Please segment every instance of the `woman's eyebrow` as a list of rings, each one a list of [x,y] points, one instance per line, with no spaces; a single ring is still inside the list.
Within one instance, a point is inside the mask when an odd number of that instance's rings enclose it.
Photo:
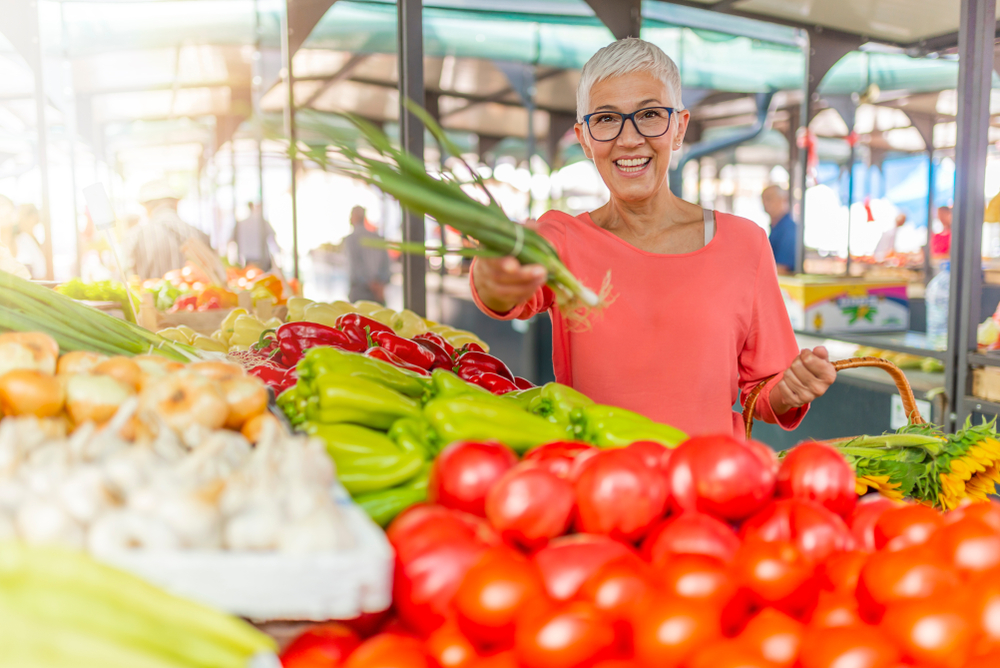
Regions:
[[[654,99],[646,99],[639,103],[637,109],[641,109],[645,107],[650,104],[654,104],[659,105],[660,103],[658,99],[652,98]],[[609,110],[610,111],[617,111],[619,108],[614,105],[604,105],[597,107],[595,111]]]

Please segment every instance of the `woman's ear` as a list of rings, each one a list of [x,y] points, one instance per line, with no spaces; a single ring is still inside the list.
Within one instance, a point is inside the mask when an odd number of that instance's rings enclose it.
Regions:
[[[574,127],[576,136],[587,158],[592,160],[593,158],[592,152],[589,143],[589,138],[584,129],[584,125],[580,123],[576,123]]]
[[[673,150],[679,150],[683,142],[690,120],[690,112],[687,110],[679,110],[674,112],[674,135]]]

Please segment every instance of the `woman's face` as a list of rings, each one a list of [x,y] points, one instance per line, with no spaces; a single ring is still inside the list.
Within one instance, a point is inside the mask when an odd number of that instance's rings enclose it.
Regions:
[[[667,178],[672,152],[679,149],[689,120],[689,111],[678,111],[673,114],[668,131],[660,137],[645,137],[639,134],[631,121],[626,121],[617,139],[604,142],[593,140],[585,124],[577,124],[575,128],[577,136],[588,158],[592,159],[614,198],[625,201],[638,202],[649,199],[668,186]],[[599,111],[612,111],[627,114],[648,107],[677,107],[681,101],[673,99],[666,84],[647,72],[639,72],[598,82],[590,90],[589,109],[585,110],[585,115]]]

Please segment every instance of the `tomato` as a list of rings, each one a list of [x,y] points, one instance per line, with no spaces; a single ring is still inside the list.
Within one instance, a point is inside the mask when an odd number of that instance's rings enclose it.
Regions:
[[[938,554],[928,547],[918,545],[895,551],[880,551],[870,556],[860,573],[857,595],[862,616],[866,621],[875,622],[880,620],[886,606],[892,603],[939,596],[946,596],[958,590],[959,579],[949,566],[943,564]]]
[[[432,465],[428,486],[428,498],[430,502],[485,517],[486,496],[489,490],[506,472],[517,464],[518,460],[514,452],[502,444],[493,442],[480,443],[460,441],[449,445],[442,450]]]
[[[466,635],[480,646],[506,646],[513,640],[516,619],[527,603],[543,596],[543,586],[536,566],[519,554],[507,548],[497,548],[484,554],[478,562],[470,568],[456,591],[453,601],[459,626]]]
[[[427,638],[424,644],[424,648],[427,654],[439,668],[470,668],[476,665],[478,654],[477,650],[473,644],[461,631],[455,621],[449,621],[431,633]]]
[[[857,499],[855,488],[855,474],[852,468],[838,451],[829,445],[815,442],[808,442],[797,446],[788,451],[781,463],[776,477],[776,493],[779,498],[792,498],[814,500],[842,518],[849,518],[855,506]]]
[[[590,459],[574,483],[577,501],[577,529],[583,533],[604,534],[620,540],[635,541],[642,538],[654,523],[663,516],[667,508],[668,492],[666,478],[659,470],[648,468],[641,455],[627,449],[604,450]]]
[[[554,539],[544,548],[533,555],[533,560],[540,570],[547,594],[557,600],[566,600],[575,596],[583,584],[592,574],[609,561],[621,558],[631,559],[636,563],[641,563],[637,555],[624,544],[604,536],[578,534]]]
[[[572,485],[566,480],[543,468],[534,468],[532,464],[522,463],[507,472],[489,491],[486,502],[486,515],[506,543],[532,551],[545,545],[549,540],[566,532],[572,520],[575,503],[575,497]]]
[[[816,562],[822,561],[832,554],[854,548],[855,542],[850,530],[840,517],[817,502],[804,499],[785,499],[773,503],[745,521],[741,529],[741,536],[745,539],[751,537],[766,541],[784,541],[793,542],[807,559]]]
[[[799,653],[805,628],[803,623],[773,608],[766,608],[750,620],[738,637],[739,641],[778,668],[789,668],[794,665]]]
[[[818,570],[823,588],[830,591],[841,591],[853,595],[856,590],[861,570],[869,557],[866,553],[856,551],[833,554],[823,563],[819,566]]]
[[[386,610],[376,613],[364,613],[354,618],[347,620],[341,620],[339,623],[347,627],[361,638],[367,638],[377,633],[390,618],[392,614],[391,610]]]
[[[432,505],[418,505],[410,508],[399,515],[387,529],[387,537],[397,552],[404,549],[421,549],[425,545],[434,543],[447,537],[467,538],[491,545],[499,544],[499,538],[487,522],[480,518],[440,506]]]
[[[393,600],[400,619],[408,626],[424,635],[441,625],[451,613],[451,601],[466,573],[494,543],[483,539],[484,534],[476,528],[476,522],[486,523],[456,511],[449,511],[444,514],[432,512],[406,517],[401,528],[389,527],[396,554],[393,587]]]
[[[779,463],[775,452],[768,446],[761,442],[752,439],[744,442],[744,445],[750,449],[758,458],[762,465],[776,474],[779,468]]]
[[[857,600],[852,593],[840,592],[821,591],[810,619],[810,626],[814,628],[829,628],[851,626],[857,625],[862,623]]]
[[[671,493],[672,507],[676,510],[696,510],[712,514],[723,520],[740,521],[752,515],[764,507],[773,495],[775,480],[774,470],[765,464],[762,453],[729,435],[694,437],[679,445],[671,455],[667,470]]]
[[[611,561],[603,565],[588,578],[581,588],[577,596],[581,600],[589,601],[601,612],[614,629],[618,646],[630,652],[632,645],[631,620],[635,613],[637,607],[645,605],[649,597],[659,594],[654,588],[654,573],[644,564],[637,564],[633,558],[623,558]]]
[[[772,663],[738,641],[727,639],[722,639],[702,649],[693,655],[685,665],[685,668],[775,668],[777,664]]]
[[[512,650],[506,650],[478,657],[470,664],[470,668],[520,668],[517,660],[516,653]]]
[[[976,657],[969,661],[964,668],[995,668],[1000,665],[1000,651],[996,651],[991,653]]]
[[[356,633],[343,624],[337,623],[325,623],[312,626],[294,639],[281,654],[281,665],[285,668],[332,668],[342,665],[348,656],[359,646],[361,642]]]
[[[718,610],[713,606],[688,600],[664,597],[654,599],[647,605],[637,610],[632,621],[634,637],[634,656],[640,665],[658,668],[674,668],[683,665],[689,657],[706,644],[718,641],[722,637]]]
[[[703,555],[689,554],[677,554],[669,557],[658,569],[660,580],[668,593],[683,599],[693,599],[713,603],[720,608],[733,597],[736,590],[736,584],[726,565],[717,559]]]
[[[678,516],[669,518],[652,529],[642,545],[642,552],[645,558],[656,566],[661,566],[672,554],[701,554],[728,562],[732,560],[740,544],[740,540],[732,529],[726,524],[705,513],[693,512],[685,512]]]
[[[636,441],[625,448],[625,450],[639,455],[643,460],[646,466],[652,470],[656,470],[665,473],[673,450],[655,441]]]
[[[562,478],[569,478],[573,463],[577,456],[584,452],[596,453],[598,449],[588,444],[576,442],[564,442],[560,441],[541,445],[529,451],[521,461],[534,463],[539,467],[549,471]]]
[[[430,668],[430,663],[419,641],[413,638],[408,638],[400,635],[383,633],[366,640],[353,652],[344,664],[344,668]]]
[[[751,593],[754,601],[761,606],[772,605],[785,611],[800,614],[814,606],[818,591],[818,585],[813,577],[813,569],[793,544],[785,541],[766,542],[759,540],[749,540],[741,546],[734,560],[734,572],[738,585]]]
[[[523,668],[575,668],[585,666],[611,652],[615,639],[613,631],[593,604],[582,601],[567,601],[531,610],[520,620],[516,631],[515,650],[518,661]]]
[[[913,504],[887,510],[876,521],[874,531],[875,545],[877,549],[896,550],[926,542],[934,531],[944,525],[944,520],[941,513],[927,506]]]
[[[884,633],[900,647],[906,659],[937,668],[962,668],[971,652],[974,638],[973,627],[957,607],[944,600],[930,599],[919,601],[905,601],[888,606],[880,626]]]
[[[872,494],[864,497],[858,502],[851,516],[849,524],[860,548],[869,552],[874,552],[876,548],[874,533],[875,524],[884,512],[902,506],[901,502],[894,501],[876,494]]]
[[[970,617],[976,630],[982,636],[982,646],[986,649],[1000,651],[1000,581],[998,577],[1000,572],[993,571],[984,574],[969,585],[970,597],[968,608],[970,612]]]
[[[967,573],[987,571],[1000,565],[1000,531],[974,516],[970,516],[936,530],[929,543],[939,550],[946,562]]]
[[[974,502],[967,499],[967,503],[946,514],[945,519],[945,523],[953,523],[966,518],[973,518],[981,520],[996,530],[1000,532],[1000,503],[995,501],[981,502]]]
[[[899,652],[894,645],[874,628],[861,625],[850,627],[811,629],[805,635],[800,660],[800,668],[890,668],[895,666],[900,658]]]

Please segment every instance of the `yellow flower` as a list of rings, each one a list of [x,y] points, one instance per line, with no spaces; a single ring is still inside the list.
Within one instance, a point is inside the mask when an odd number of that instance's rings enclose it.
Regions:
[[[991,438],[978,441],[969,447],[963,455],[952,460],[949,472],[940,474],[941,486],[939,505],[947,511],[956,507],[966,498],[984,502],[995,492],[995,486],[1000,480],[1000,442]]]
[[[865,494],[870,488],[878,491],[881,495],[893,500],[903,500],[903,495],[898,489],[901,485],[890,481],[889,475],[877,475],[875,476],[858,476],[856,479],[856,492],[859,496]]]

